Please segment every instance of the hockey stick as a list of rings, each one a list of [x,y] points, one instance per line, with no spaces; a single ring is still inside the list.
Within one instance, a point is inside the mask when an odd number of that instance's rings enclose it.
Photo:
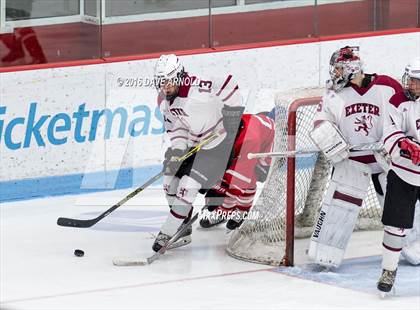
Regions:
[[[117,258],[112,261],[115,266],[143,266],[152,264],[156,260],[160,258],[170,247],[173,244],[177,241],[188,228],[190,226],[197,220],[201,211],[199,211],[179,230],[169,240],[160,250],[151,256],[143,259]]]
[[[96,218],[84,220],[80,219],[76,219],[60,217],[57,221],[57,225],[69,227],[85,228],[90,227],[94,225],[102,219],[107,216],[116,209],[141,192],[146,188],[152,184],[164,175],[164,171],[161,171],[132,192],[130,193],[117,203],[97,217]],[[176,160],[181,162],[188,158],[199,151],[202,147],[211,142],[215,140],[221,133],[220,131],[219,133],[215,133],[205,139],[189,151],[185,154]]]
[[[320,149],[314,149],[310,150],[304,150],[288,151],[278,152],[256,153],[248,153],[248,159],[258,158],[273,157],[287,157],[302,156],[306,156],[320,152]],[[350,151],[369,151],[367,150],[374,151],[380,150],[384,147],[382,142],[376,142],[374,143],[365,143],[352,146],[348,147]]]

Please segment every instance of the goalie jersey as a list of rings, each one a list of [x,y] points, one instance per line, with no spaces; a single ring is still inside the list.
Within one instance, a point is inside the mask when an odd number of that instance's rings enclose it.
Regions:
[[[404,91],[396,94],[391,98],[391,102],[395,107],[395,112],[391,114],[392,119],[391,126],[389,126],[385,132],[383,140],[385,148],[392,157],[391,168],[401,179],[408,183],[416,186],[420,186],[420,166],[415,166],[409,158],[400,156],[400,150],[398,144],[400,140],[406,137],[412,138],[414,140],[418,143],[420,142],[420,98],[415,102],[410,100],[405,96]]]
[[[322,99],[315,116],[315,125],[322,121],[329,121],[337,125],[340,131],[350,145],[356,145],[368,143],[375,143],[382,140],[384,127],[388,127],[390,120],[389,115],[391,106],[390,99],[395,93],[402,91],[401,85],[393,79],[387,76],[374,74],[370,75],[365,75],[372,80],[364,87],[360,87],[350,84],[338,93],[328,90]],[[359,151],[350,153],[350,159],[369,165],[373,173],[378,173],[383,170],[376,161],[372,151]]]
[[[194,76],[185,76],[183,85],[180,85],[177,97],[169,101],[163,98],[159,95],[158,102],[161,112],[164,118],[165,129],[170,141],[171,147],[177,149],[185,150],[196,145],[216,132],[223,132],[218,138],[203,147],[203,149],[209,149],[213,148],[222,142],[226,136],[223,125],[222,109],[224,105],[233,106],[242,106],[242,98],[237,84],[231,75],[230,75],[221,82],[210,80],[202,80]]]

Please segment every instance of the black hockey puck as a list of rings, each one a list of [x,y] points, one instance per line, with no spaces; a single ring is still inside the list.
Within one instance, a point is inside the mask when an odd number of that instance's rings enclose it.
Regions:
[[[84,251],[79,249],[77,249],[74,251],[74,255],[79,257],[83,257],[84,255]]]

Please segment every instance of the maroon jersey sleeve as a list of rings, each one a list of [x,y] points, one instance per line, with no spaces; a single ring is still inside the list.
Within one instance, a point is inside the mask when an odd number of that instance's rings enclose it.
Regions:
[[[404,90],[403,89],[400,83],[396,80],[386,75],[376,75],[374,82],[375,84],[379,85],[383,85],[388,86],[394,89],[395,93],[403,93]]]
[[[397,109],[403,102],[410,101],[405,94],[404,91],[402,91],[393,95],[390,99],[390,103],[396,107]]]

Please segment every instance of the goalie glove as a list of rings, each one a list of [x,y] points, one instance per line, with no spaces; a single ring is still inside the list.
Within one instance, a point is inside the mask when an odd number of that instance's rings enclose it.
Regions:
[[[165,175],[175,175],[179,168],[182,162],[183,161],[176,160],[184,154],[184,150],[168,148],[166,152],[165,153],[165,158],[163,164],[163,170]]]
[[[404,138],[398,142],[398,145],[400,149],[400,156],[411,160],[414,165],[420,165],[420,144],[412,138],[410,137],[406,137],[408,138]]]
[[[232,142],[232,144],[236,137],[237,132],[240,124],[242,115],[244,111],[245,107],[241,106],[237,106],[231,107],[233,106],[224,105],[223,110],[222,108],[223,121],[223,125],[225,129],[227,134],[226,139],[231,142]]]

